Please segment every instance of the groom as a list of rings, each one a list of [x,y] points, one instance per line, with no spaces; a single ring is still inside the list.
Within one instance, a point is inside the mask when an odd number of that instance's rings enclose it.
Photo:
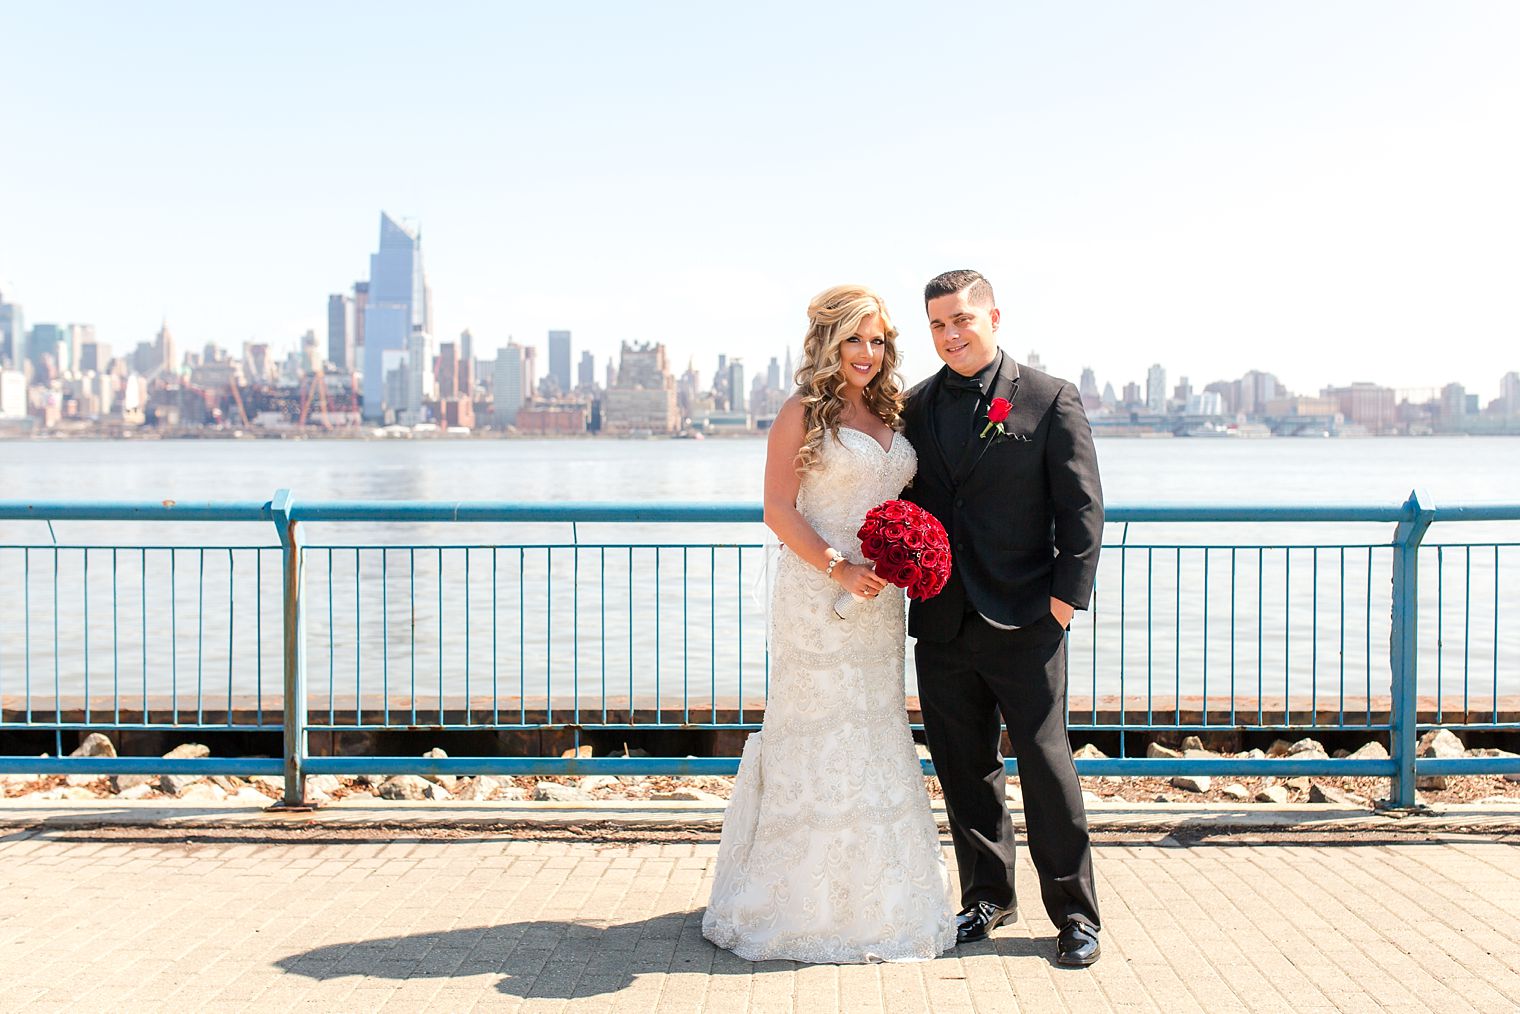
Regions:
[[[1016,362],[996,344],[1000,318],[990,283],[974,270],[941,273],[925,286],[925,303],[936,350],[946,366],[907,394],[904,433],[919,452],[918,474],[904,496],[938,517],[950,537],[953,573],[939,596],[911,603],[909,634],[916,638],[916,667],[926,739],[944,794],[962,884],[958,942],[975,941],[1017,913],[1013,876],[1016,843],[1006,802],[999,716],[1006,725],[1021,780],[1028,841],[1046,912],[1058,928],[1057,959],[1062,965],[1087,966],[1099,959],[1099,919],[1084,806],[1066,732],[1065,628],[1091,598],[1105,515],[1089,423],[1073,385]]]

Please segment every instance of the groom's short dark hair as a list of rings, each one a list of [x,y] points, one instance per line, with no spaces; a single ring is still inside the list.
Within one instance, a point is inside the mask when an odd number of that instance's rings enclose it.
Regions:
[[[965,291],[969,300],[977,305],[990,307],[996,305],[992,286],[988,280],[977,271],[969,269],[961,269],[942,273],[929,281],[924,289],[924,298],[925,304],[936,298]]]

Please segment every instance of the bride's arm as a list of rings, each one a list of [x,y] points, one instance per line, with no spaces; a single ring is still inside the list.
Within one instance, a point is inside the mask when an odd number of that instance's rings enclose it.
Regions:
[[[795,507],[801,479],[796,469],[796,458],[805,441],[803,410],[800,400],[793,396],[783,405],[769,432],[764,487],[764,522],[784,545],[800,558],[821,571],[827,570],[831,557],[828,546]],[[871,568],[842,561],[833,568],[832,577],[847,590],[862,596],[872,596],[886,584]]]

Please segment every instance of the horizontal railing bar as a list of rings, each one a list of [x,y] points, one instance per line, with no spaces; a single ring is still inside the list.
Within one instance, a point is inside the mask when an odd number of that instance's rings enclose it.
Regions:
[[[297,502],[291,509],[292,520],[307,522],[328,521],[461,522],[695,523],[757,523],[763,521],[763,511],[758,503],[663,503],[607,502],[541,503],[400,501],[388,502],[360,501]]]
[[[1441,775],[1463,775],[1520,773],[1520,757],[1463,757],[1459,758],[1417,758],[1415,764],[1416,774]]]
[[[283,761],[279,758],[244,758],[222,757],[187,758],[141,757],[50,757],[0,756],[0,774],[81,774],[110,775],[127,774],[240,775],[279,775],[283,773]]]
[[[269,522],[272,518],[269,502],[235,501],[85,501],[75,500],[29,501],[0,500],[0,520],[77,520]]]
[[[224,732],[228,731],[245,732],[279,732],[284,727],[280,724],[234,723],[225,722],[187,723],[151,723],[103,721],[83,722],[52,722],[48,721],[16,722],[7,721],[0,724],[0,731],[89,731],[93,730],[136,731]]]
[[[448,550],[573,549],[589,550],[606,549],[765,549],[765,543],[729,543],[711,542],[691,543],[669,542],[640,543],[562,542],[549,543],[486,543],[482,544],[416,543],[363,544],[347,543],[308,543],[303,546],[308,550],[390,550],[423,549],[434,551],[441,549]]]
[[[33,543],[0,544],[0,549],[77,550],[104,551],[108,550],[129,551],[178,551],[197,550],[220,551],[279,551],[282,547],[277,544],[207,544],[199,543],[170,545],[99,543],[66,543],[37,542]]]
[[[346,501],[295,502],[290,509],[291,521],[498,522],[667,522],[758,523],[764,519],[759,503],[664,503],[608,502],[537,503],[478,501],[442,502],[420,501]],[[1108,506],[1105,513],[1108,522],[1366,522],[1395,523],[1412,519],[1408,505],[1368,504],[1295,504],[1271,505],[1211,504],[1136,504]],[[269,502],[231,501],[152,501],[0,500],[0,520],[177,520],[270,521],[273,516]],[[1473,503],[1435,507],[1435,522],[1520,520],[1520,504]]]

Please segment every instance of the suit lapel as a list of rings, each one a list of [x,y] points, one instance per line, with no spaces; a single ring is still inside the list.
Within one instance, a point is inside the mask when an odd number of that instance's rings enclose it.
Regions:
[[[973,445],[967,448],[967,453],[963,455],[953,476],[953,483],[958,486],[964,482],[999,436],[995,431],[984,438],[979,435],[986,424],[984,419],[981,427],[973,426]],[[1016,396],[1019,378],[1018,367],[1012,356],[1005,352],[998,375],[993,384],[988,402],[1001,397],[1013,402]]]
[[[951,474],[950,462],[946,458],[938,436],[937,424],[938,396],[942,379],[948,367],[943,367],[934,376],[931,381],[920,393],[920,397],[924,399],[924,410],[922,414],[925,424],[925,430],[922,441],[932,446],[934,458],[938,463],[942,472],[948,480]]]

